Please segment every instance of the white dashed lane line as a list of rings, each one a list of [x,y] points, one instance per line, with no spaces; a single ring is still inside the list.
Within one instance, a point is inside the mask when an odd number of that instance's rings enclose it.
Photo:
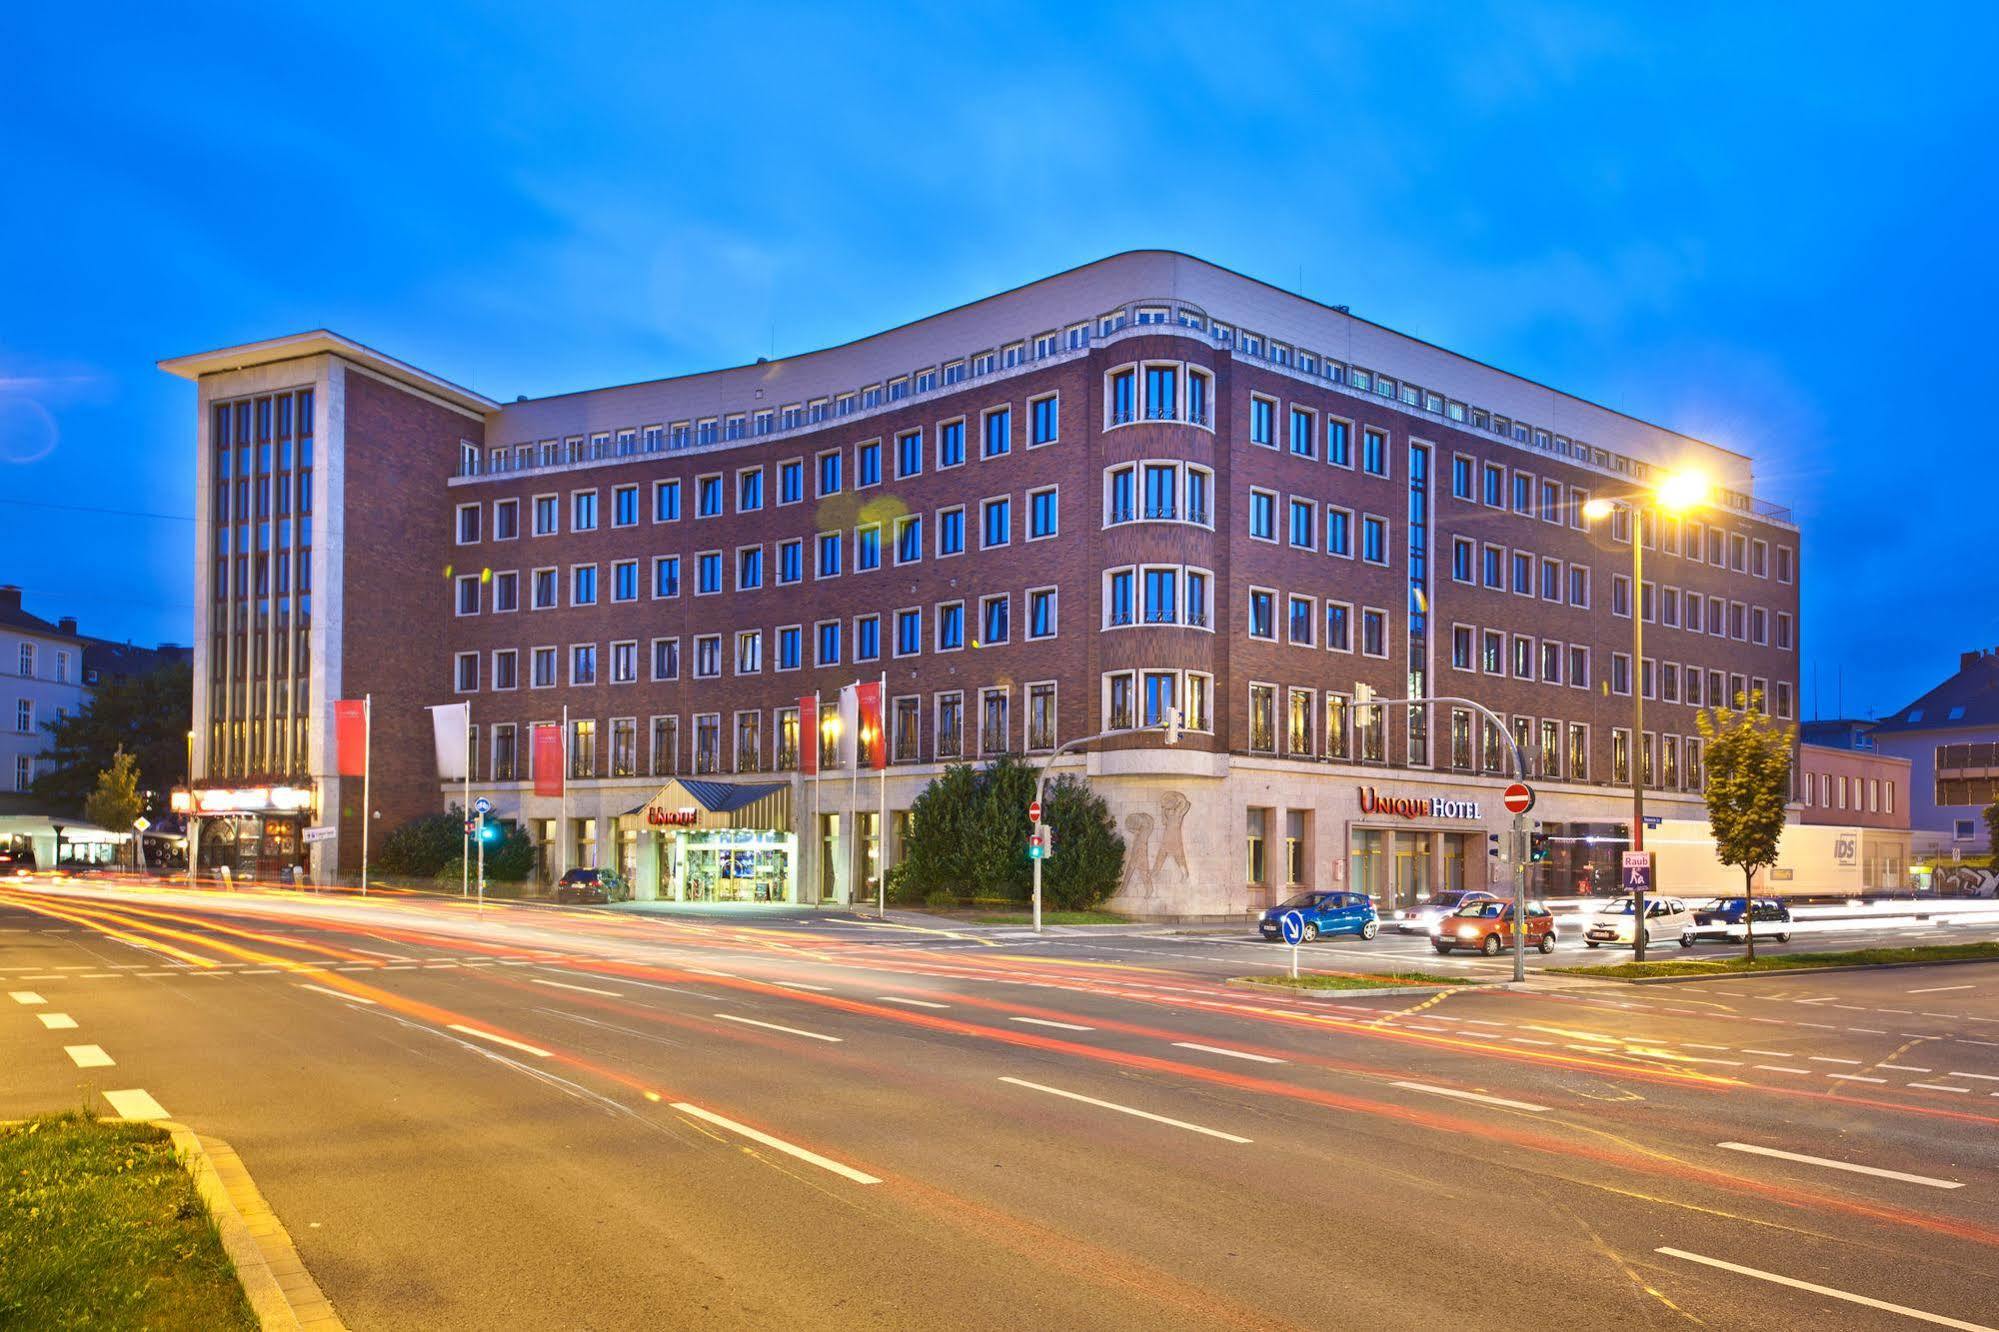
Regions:
[[[1012,1022],[1071,1031],[1086,1032],[1095,1030],[1095,1028],[1079,1024],[1029,1017],[1016,1016],[1008,1018]]]
[[[11,991],[8,996],[18,1004],[31,1006],[44,1004],[45,1000],[40,994],[32,991]]]
[[[681,1102],[671,1104],[673,1109],[716,1126],[860,1184],[869,1185],[881,1183],[880,1179],[849,1166],[692,1104]]]
[[[96,1045],[76,1045],[63,1047],[78,1068],[92,1068],[113,1066],[115,1062],[102,1048]]]
[[[1931,1313],[1892,1303],[1670,1247],[1661,1246],[1654,1251],[1659,1254],[1850,1303],[1965,1332],[1999,1332],[1989,1326]]]
[[[550,1057],[551,1052],[532,1045],[462,1024],[448,1024],[450,1030],[514,1049],[543,1058]]]
[[[941,1003],[917,999],[894,996],[875,996],[876,1002],[885,1002],[902,1005],[933,1009],[948,1009],[949,1005]]]
[[[1248,1061],[1266,1064],[1282,1064],[1289,1062],[1280,1058],[1239,1050],[1190,1042],[1174,1042],[1175,1047]]]
[[[1001,1082],[1090,1105],[1138,1118],[1238,1144],[1250,1144],[1251,1139],[1219,1130],[1171,1118],[1129,1106],[1107,1101],[1070,1091],[1009,1076],[1001,1076]]]
[[[1717,1144],[1722,1149],[1757,1155],[1942,1189],[1957,1189],[1964,1186],[1959,1182],[1802,1154],[1746,1143],[1728,1141]]]
[[[711,1016],[719,1019],[830,1043],[841,1043],[844,1038],[729,1014],[716,1013]]]
[[[75,1029],[78,1025],[75,1019],[65,1013],[51,1012],[36,1015],[46,1029],[55,1030],[66,1030]]]
[[[103,1096],[122,1119],[134,1121],[149,1121],[169,1118],[168,1113],[158,1101],[143,1089],[126,1089],[102,1092]]]

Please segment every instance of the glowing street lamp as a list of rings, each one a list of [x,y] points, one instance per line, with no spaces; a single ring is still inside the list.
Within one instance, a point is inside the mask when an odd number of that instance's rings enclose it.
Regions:
[[[1711,489],[1708,479],[1699,471],[1683,470],[1671,473],[1650,488],[1637,490],[1617,497],[1632,508],[1634,519],[1629,535],[1632,553],[1631,614],[1633,629],[1632,677],[1629,682],[1633,706],[1632,748],[1628,756],[1633,799],[1630,850],[1643,851],[1644,827],[1643,606],[1643,513],[1648,509],[1657,514],[1677,516],[1707,505]],[[1641,892],[1634,901],[1633,947],[1636,961],[1645,960],[1644,900]],[[1592,521],[1604,519],[1614,511],[1616,500],[1594,497],[1583,505],[1583,515]]]

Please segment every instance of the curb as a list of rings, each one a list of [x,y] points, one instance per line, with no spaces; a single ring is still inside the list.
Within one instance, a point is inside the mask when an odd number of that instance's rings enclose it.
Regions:
[[[161,1120],[159,1126],[168,1131],[200,1195],[214,1219],[223,1244],[261,1328],[268,1332],[300,1330],[307,1332],[344,1332],[345,1326],[301,1262],[289,1236],[256,1187],[239,1157],[225,1141],[201,1138],[179,1121]]]
[[[1751,980],[1836,973],[1999,963],[1999,958],[1957,958],[1914,961],[1789,968],[1766,971],[1719,972],[1706,975],[1627,977],[1586,975],[1567,971],[1556,973],[1566,980],[1636,985],[1649,985]]]
[[[1349,1001],[1355,998],[1429,995],[1499,989],[1515,989],[1517,984],[1513,981],[1495,982],[1473,981],[1455,985],[1368,986],[1345,989],[1315,989],[1297,988],[1250,978],[1230,977],[1223,982],[1226,986],[1268,993],[1277,993],[1320,1001]]]

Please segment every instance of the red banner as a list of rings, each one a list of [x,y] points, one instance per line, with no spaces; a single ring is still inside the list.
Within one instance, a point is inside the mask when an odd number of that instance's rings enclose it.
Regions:
[[[333,701],[336,756],[336,774],[342,776],[361,776],[365,774],[367,762],[368,726],[366,701],[342,699]]]
[[[818,713],[819,701],[816,695],[801,696],[799,703],[799,733],[798,737],[799,769],[803,775],[816,775],[819,770],[819,722]]]
[[[562,796],[564,789],[565,759],[562,729],[558,723],[536,724],[533,728],[532,757],[534,794],[542,796]]]
[[[859,743],[856,753],[856,765],[885,770],[887,766],[887,747],[883,724],[881,684],[876,681],[859,684],[855,687],[858,707]]]

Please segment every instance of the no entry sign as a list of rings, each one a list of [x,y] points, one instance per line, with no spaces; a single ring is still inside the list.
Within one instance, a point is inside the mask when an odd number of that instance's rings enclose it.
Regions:
[[[1042,813],[1042,804],[1037,800],[1031,802],[1028,808],[1029,817],[1031,822],[1039,823]]]
[[[1513,814],[1524,814],[1533,808],[1535,801],[1535,793],[1527,784],[1517,782],[1508,786],[1503,793],[1502,802],[1505,809]]]

